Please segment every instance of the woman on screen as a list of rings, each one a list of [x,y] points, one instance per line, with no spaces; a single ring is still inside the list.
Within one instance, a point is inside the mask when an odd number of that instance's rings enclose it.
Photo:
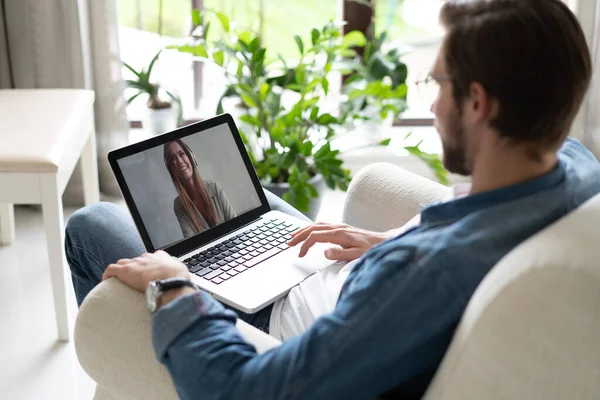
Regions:
[[[164,160],[174,185],[178,193],[178,197],[174,201],[174,212],[180,225],[184,238],[192,236],[220,224],[237,216],[223,190],[214,182],[203,180],[200,174],[196,157],[188,146],[182,140],[178,139],[164,145]]]

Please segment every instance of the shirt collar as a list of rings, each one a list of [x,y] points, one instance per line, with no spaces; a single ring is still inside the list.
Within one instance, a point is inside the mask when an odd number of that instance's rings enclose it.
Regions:
[[[563,180],[565,175],[565,168],[563,161],[559,160],[558,164],[553,170],[542,176],[526,182],[482,193],[471,195],[446,202],[433,204],[422,208],[421,213],[421,223],[437,223],[445,221],[458,220],[473,212],[483,209],[488,208],[520,198],[525,197],[555,186]]]

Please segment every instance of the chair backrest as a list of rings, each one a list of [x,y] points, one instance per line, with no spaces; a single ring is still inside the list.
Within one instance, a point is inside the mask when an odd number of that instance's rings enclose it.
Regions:
[[[484,279],[470,301],[443,361],[424,399],[429,400],[490,399],[599,399],[600,393],[600,194],[573,212],[523,243],[503,258]]]

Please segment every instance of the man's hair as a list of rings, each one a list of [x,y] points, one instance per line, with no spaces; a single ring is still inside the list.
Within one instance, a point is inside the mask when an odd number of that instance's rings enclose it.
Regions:
[[[461,1],[449,0],[442,8],[440,19],[447,31],[442,52],[448,73],[453,82],[453,96],[459,107],[468,95],[471,84],[478,81],[490,96],[498,100],[500,106],[499,115],[490,123],[502,136],[520,142],[534,143],[546,149],[558,147],[567,136],[590,83],[592,68],[591,58],[584,34],[576,18],[566,5],[560,0],[495,0]]]

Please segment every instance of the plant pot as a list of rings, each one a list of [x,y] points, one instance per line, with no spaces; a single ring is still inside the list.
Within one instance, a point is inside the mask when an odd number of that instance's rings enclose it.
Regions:
[[[148,108],[143,120],[143,128],[149,133],[153,135],[159,135],[173,130],[177,128],[177,111],[176,107],[168,107],[170,108],[154,109]]]
[[[304,212],[302,213],[312,220],[315,221],[319,211],[322,200],[322,195],[326,188],[326,184],[324,179],[322,175],[318,174],[310,179],[309,181],[316,189],[320,196],[311,199],[308,212]],[[263,187],[271,192],[281,198],[285,192],[289,191],[289,183],[285,182],[286,183],[274,183],[263,185]]]

